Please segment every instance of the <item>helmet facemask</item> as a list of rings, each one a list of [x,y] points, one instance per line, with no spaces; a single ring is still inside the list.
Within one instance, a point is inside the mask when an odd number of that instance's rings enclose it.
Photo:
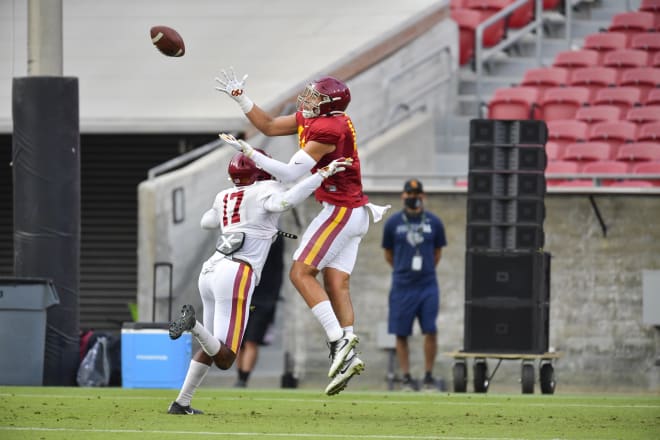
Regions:
[[[321,115],[320,105],[327,103],[331,103],[332,99],[327,95],[322,94],[314,88],[313,84],[309,84],[297,98],[297,111],[301,112],[304,118],[314,118]]]

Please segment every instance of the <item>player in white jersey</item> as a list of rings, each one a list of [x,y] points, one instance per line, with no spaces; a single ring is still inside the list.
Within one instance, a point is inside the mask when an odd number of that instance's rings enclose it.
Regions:
[[[194,308],[190,305],[184,305],[180,317],[171,323],[169,330],[170,338],[178,339],[184,331],[190,331],[202,347],[194,355],[177,399],[170,404],[168,414],[201,414],[201,411],[191,408],[190,404],[193,394],[204,378],[209,368],[213,363],[221,369],[227,370],[234,364],[249,315],[249,308],[253,291],[258,282],[271,245],[277,233],[278,220],[282,213],[304,200],[327,178],[351,165],[350,159],[338,159],[288,189],[269,174],[256,166],[254,162],[242,153],[238,153],[231,160],[227,170],[235,187],[218,192],[211,208],[202,216],[201,225],[204,229],[220,229],[221,233],[216,244],[216,252],[204,263],[199,277],[198,284],[203,306],[203,324],[197,321]]]

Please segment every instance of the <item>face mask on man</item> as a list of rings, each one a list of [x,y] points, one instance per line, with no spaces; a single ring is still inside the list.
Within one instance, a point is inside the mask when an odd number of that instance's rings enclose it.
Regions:
[[[420,198],[414,197],[408,197],[404,199],[404,203],[407,208],[412,209],[417,209],[421,207],[422,202]]]

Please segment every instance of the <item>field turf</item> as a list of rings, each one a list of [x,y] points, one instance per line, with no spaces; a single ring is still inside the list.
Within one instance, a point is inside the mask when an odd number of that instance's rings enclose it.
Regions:
[[[166,413],[169,403],[177,394],[176,390],[46,387],[0,387],[0,439],[160,439],[325,439],[453,439],[457,440],[568,439],[620,440],[660,439],[660,395],[545,395],[353,392],[347,390],[331,398],[315,390],[200,389],[193,402],[194,407],[204,410],[207,414],[192,416],[173,416]]]

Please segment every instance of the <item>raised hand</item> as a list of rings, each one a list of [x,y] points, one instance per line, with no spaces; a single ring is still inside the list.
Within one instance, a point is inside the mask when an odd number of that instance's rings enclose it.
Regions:
[[[245,82],[248,76],[246,73],[239,82],[232,67],[230,67],[229,71],[221,70],[221,77],[215,77],[215,80],[218,84],[215,89],[226,94],[233,99],[240,105],[242,110],[247,113],[252,109],[253,103],[246,95],[244,90]]]
[[[223,141],[233,147],[237,151],[243,153],[246,157],[250,158],[253,154],[255,150],[250,144],[245,141],[237,139],[232,135],[226,133],[222,133],[218,135]]]
[[[340,158],[334,160],[325,167],[321,168],[316,172],[320,175],[325,179],[337,173],[344,171],[346,168],[346,166],[351,166],[353,161],[352,158]]]

